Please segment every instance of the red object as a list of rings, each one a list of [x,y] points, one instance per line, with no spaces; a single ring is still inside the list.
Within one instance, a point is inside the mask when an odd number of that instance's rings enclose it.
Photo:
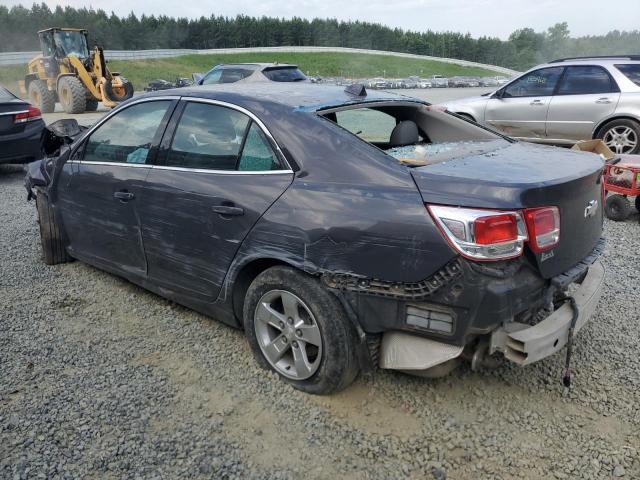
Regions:
[[[533,252],[538,253],[552,248],[558,244],[560,236],[560,216],[558,207],[542,207],[523,210],[524,216],[528,231],[530,248]]]
[[[615,164],[608,163],[605,165],[604,178],[604,185],[605,195],[610,192],[628,196],[636,196],[640,195],[640,186],[638,180],[638,176],[640,173],[640,155],[619,155],[621,161]]]
[[[518,236],[516,215],[512,214],[502,214],[493,216],[479,217],[474,222],[474,226],[475,240],[477,244],[486,245],[500,243],[517,240]]]
[[[23,123],[36,120],[41,118],[41,111],[35,107],[30,105],[27,112],[19,113],[15,115],[14,119],[14,123]]]

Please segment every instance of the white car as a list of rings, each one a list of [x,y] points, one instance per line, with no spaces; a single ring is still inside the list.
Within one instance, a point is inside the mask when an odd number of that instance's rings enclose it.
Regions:
[[[449,110],[481,124],[497,129],[513,137],[529,141],[559,145],[570,145],[578,141],[595,138],[601,138],[611,150],[619,154],[636,154],[640,152],[640,56],[620,56],[561,59],[533,68],[496,90],[479,96],[446,102],[443,106]]]

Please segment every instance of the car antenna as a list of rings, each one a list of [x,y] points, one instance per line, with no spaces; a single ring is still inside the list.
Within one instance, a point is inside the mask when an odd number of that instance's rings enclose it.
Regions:
[[[362,97],[366,96],[368,94],[364,85],[360,83],[355,83],[350,85],[349,85],[343,90],[347,93],[355,96]]]

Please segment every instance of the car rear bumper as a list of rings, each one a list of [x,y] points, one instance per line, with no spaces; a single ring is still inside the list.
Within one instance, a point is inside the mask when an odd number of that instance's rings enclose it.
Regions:
[[[489,353],[502,352],[507,359],[521,365],[531,364],[555,353],[564,347],[568,341],[573,315],[572,307],[566,303],[545,319],[534,326],[513,322],[508,323],[494,330],[490,335],[490,346]],[[423,371],[460,357],[463,353],[465,347],[453,345],[403,332],[392,331],[383,334],[379,364],[380,368],[413,371]],[[588,269],[586,276],[576,291],[572,294],[578,311],[578,315],[573,333],[574,337],[591,318],[599,301],[604,283],[605,269],[600,261],[596,261]]]
[[[44,121],[29,122],[26,126],[24,131],[16,134],[8,135],[4,135],[0,134],[0,164],[13,163],[25,163],[37,160],[42,158],[41,145],[41,136],[45,126]]]
[[[551,355],[563,348],[567,343],[573,316],[573,309],[569,302],[565,304],[535,326],[530,326],[514,323],[508,324],[492,333],[490,352],[501,351],[507,359],[521,365],[525,365],[538,361]],[[600,261],[596,261],[589,269],[585,278],[579,288],[572,294],[578,311],[578,315],[573,332],[574,337],[591,318],[600,299],[604,283],[605,269]]]

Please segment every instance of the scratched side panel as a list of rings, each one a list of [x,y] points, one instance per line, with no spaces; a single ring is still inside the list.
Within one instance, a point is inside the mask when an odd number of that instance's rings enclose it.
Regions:
[[[270,175],[231,175],[222,173],[182,171],[153,169],[148,178],[145,187],[145,201],[141,208],[141,220],[149,278],[163,286],[192,298],[204,301],[215,301],[228,269],[243,239],[264,211],[277,199],[292,181],[292,173]],[[212,208],[220,205],[230,205],[242,208],[245,212],[239,216],[224,216],[214,212]]]

